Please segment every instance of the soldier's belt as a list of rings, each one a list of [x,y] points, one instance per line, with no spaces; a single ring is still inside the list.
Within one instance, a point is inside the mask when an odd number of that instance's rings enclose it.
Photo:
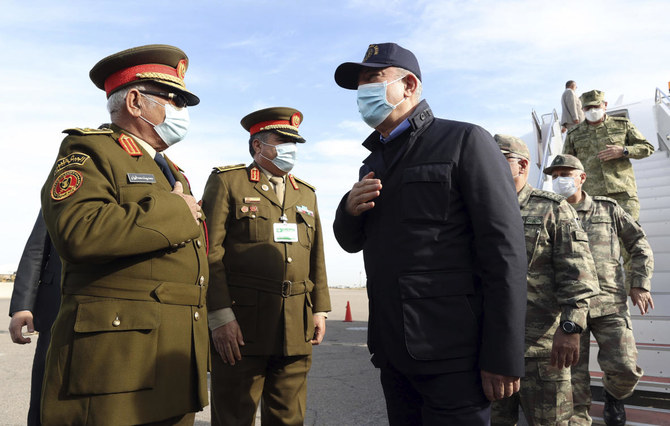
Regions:
[[[81,295],[133,300],[157,301],[161,303],[174,305],[195,306],[201,307],[205,305],[206,297],[206,287],[195,284],[138,279],[123,277],[97,279],[93,282],[88,281],[85,285],[77,285],[85,280],[82,276],[81,281],[75,274],[67,275],[67,283],[74,283],[63,288],[63,293],[70,295]]]
[[[250,288],[260,291],[274,294],[278,294],[285,298],[292,296],[304,294],[313,290],[313,284],[309,281],[293,281],[285,280],[281,282],[273,280],[241,274],[229,273],[228,278],[229,286],[233,287]]]

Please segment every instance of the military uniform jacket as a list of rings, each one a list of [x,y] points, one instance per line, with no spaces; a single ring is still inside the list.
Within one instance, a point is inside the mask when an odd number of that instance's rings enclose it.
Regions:
[[[60,259],[49,236],[44,220],[40,211],[25,247],[16,273],[10,305],[10,316],[19,311],[26,310],[32,312],[35,329],[39,332],[45,332],[49,331],[57,315],[60,304],[60,286],[61,264]]]
[[[211,277],[208,293],[208,307],[211,311],[231,307],[240,326],[245,344],[240,348],[243,355],[282,355],[287,356],[312,354],[311,341],[314,333],[313,312],[326,312],[331,310],[327,282],[321,225],[314,188],[287,174],[283,207],[265,174],[254,163],[249,167],[239,166],[215,168],[206,185],[203,197],[203,209],[207,215],[210,244],[209,260]],[[298,242],[275,242],[273,228],[279,222],[282,213],[286,215],[288,223],[297,224]]]
[[[334,224],[335,237],[348,253],[363,250],[370,304],[368,343],[375,365],[381,368],[387,362],[406,374],[436,374],[477,369],[513,376],[524,376],[524,328],[526,297],[526,258],[524,250],[523,228],[509,167],[492,137],[484,129],[471,124],[434,118],[427,102],[421,101],[409,117],[410,128],[387,144],[381,144],[378,131],[373,132],[363,144],[372,153],[363,161],[360,177],[373,170],[384,186],[374,208],[359,216],[351,216],[345,211],[346,193],[338,207]]]
[[[42,400],[42,422],[46,425],[82,424],[97,425],[124,425],[151,422],[199,410],[208,403],[207,376],[209,345],[205,304],[208,271],[204,225],[197,225],[183,198],[171,193],[172,188],[155,162],[128,133],[113,125],[111,129],[92,130],[71,129],[61,145],[57,160],[42,190],[42,208],[48,230],[63,261],[61,309],[52,330],[52,340],[48,355]],[[189,185],[180,171],[172,164],[171,171],[188,194]]]
[[[626,192],[631,197],[637,194],[636,182],[630,158],[639,159],[647,157],[654,152],[654,148],[628,119],[621,117],[614,117],[606,116],[603,122],[595,126],[589,125],[587,121],[582,122],[568,132],[563,148],[563,153],[577,156],[584,166],[588,177],[582,188],[592,194],[602,195]],[[629,151],[629,156],[602,162],[597,156],[598,152],[606,149],[606,145],[626,146]]]
[[[584,228],[588,234],[589,243],[597,270],[600,289],[600,294],[592,299],[589,314],[592,318],[628,311],[627,298],[627,293],[624,282],[624,274],[619,260],[621,256],[620,241],[631,256],[632,287],[638,287],[650,291],[654,263],[652,250],[640,225],[611,198],[596,196],[592,197],[584,192],[584,199],[580,203],[573,206],[577,212]]]
[[[536,189],[527,184],[518,192],[518,198],[524,223],[528,264],[528,294],[526,320],[526,357],[548,357],[551,353],[554,333],[562,320],[571,320],[585,329],[590,298],[598,293],[598,286],[594,262],[590,252],[587,235],[580,225],[575,212],[563,196]]]

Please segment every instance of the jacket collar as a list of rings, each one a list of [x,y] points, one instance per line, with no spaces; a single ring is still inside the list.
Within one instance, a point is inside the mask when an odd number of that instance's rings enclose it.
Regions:
[[[534,188],[529,184],[527,182],[522,189],[518,192],[517,196],[520,208],[522,209],[525,207],[529,200]]]
[[[428,126],[433,121],[434,117],[428,103],[423,99],[415,108],[407,119],[410,124],[410,128],[413,133],[420,129]],[[364,147],[371,151],[379,148],[382,144],[380,140],[380,133],[376,130],[371,134],[370,134],[363,143]]]
[[[584,196],[582,200],[578,203],[571,206],[577,211],[590,211],[592,207],[593,203],[593,200],[591,196],[586,193],[586,191],[582,191]]]

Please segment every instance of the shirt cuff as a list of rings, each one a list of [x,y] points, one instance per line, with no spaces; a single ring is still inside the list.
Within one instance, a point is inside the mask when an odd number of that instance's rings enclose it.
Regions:
[[[228,307],[208,312],[208,322],[210,330],[214,330],[218,328],[235,320],[236,318],[232,309],[233,308]]]
[[[326,312],[315,312],[314,315],[321,316],[322,316],[327,319],[328,315],[328,313]]]

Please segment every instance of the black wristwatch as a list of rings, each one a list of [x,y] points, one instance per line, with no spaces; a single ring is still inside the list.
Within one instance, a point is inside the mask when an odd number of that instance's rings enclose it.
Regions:
[[[623,150],[623,155],[626,157],[628,157],[629,153],[629,151],[627,147],[624,147]]]
[[[572,321],[568,320],[561,322],[560,326],[564,333],[569,334],[579,334],[582,332],[582,328],[578,325]]]

